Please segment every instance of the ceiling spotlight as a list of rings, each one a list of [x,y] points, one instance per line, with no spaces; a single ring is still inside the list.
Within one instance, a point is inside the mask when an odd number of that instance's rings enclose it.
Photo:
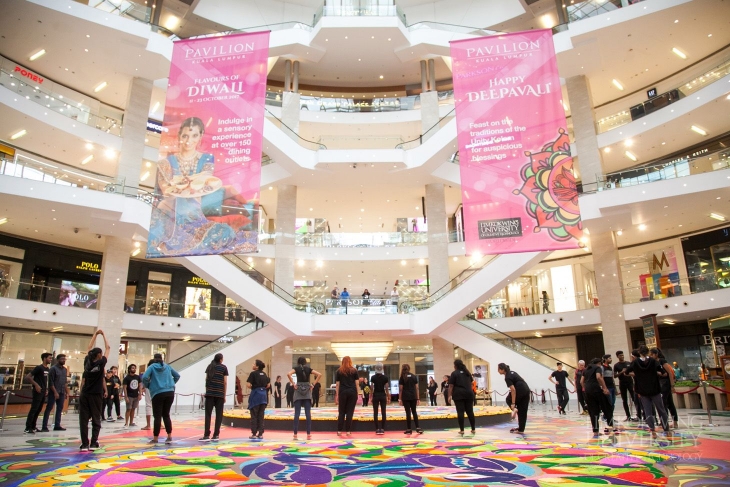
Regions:
[[[116,152],[114,149],[108,148],[110,149],[106,149],[104,153],[107,158],[112,159],[115,157],[116,157]]]
[[[686,54],[682,52],[682,51],[675,47],[672,50],[673,53],[682,59],[687,59],[687,58]]]
[[[622,230],[619,230],[615,233],[619,236],[621,236],[623,234]]]
[[[624,89],[623,85],[617,80],[616,79],[612,79],[612,82],[615,87],[620,90],[623,91]]]
[[[418,260],[419,265],[424,265],[425,261],[423,258],[422,258]]]
[[[626,147],[631,147],[633,145],[633,141],[632,139],[628,139],[624,141],[625,148]]]
[[[93,150],[94,147],[92,143],[86,143],[85,146],[86,149],[89,150]]]
[[[647,228],[645,224],[640,224],[638,228],[643,231],[644,230]]]
[[[304,260],[300,259],[298,261],[299,268],[300,267],[304,266],[305,263]]]
[[[611,152],[611,148],[609,147],[605,147],[604,149],[604,153],[609,153]]]
[[[406,260],[401,260],[401,265],[405,266],[406,264]]]
[[[267,264],[270,264],[271,263],[271,259],[269,258],[267,258],[266,261]]]

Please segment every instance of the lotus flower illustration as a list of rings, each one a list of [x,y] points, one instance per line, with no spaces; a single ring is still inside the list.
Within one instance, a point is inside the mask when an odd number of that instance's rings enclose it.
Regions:
[[[583,230],[578,203],[578,193],[573,170],[573,160],[571,156],[569,138],[564,129],[560,128],[557,139],[547,144],[538,152],[524,152],[530,161],[522,167],[520,174],[523,181],[522,189],[514,189],[513,194],[522,194],[526,199],[526,211],[536,221],[535,233],[546,229],[552,239],[562,242],[572,239],[580,240],[583,234]]]

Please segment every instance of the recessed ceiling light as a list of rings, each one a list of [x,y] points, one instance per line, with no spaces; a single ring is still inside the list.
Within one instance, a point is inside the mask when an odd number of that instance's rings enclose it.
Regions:
[[[708,38],[712,37],[712,34],[708,34]]]
[[[633,144],[633,140],[631,139],[627,139],[624,143],[625,147],[631,147]]]
[[[15,140],[27,134],[27,130],[23,129],[10,136],[12,137],[11,138],[11,140]]]
[[[93,155],[90,154],[85,158],[82,160],[81,164],[84,165],[91,161],[93,159]]]
[[[86,142],[85,147],[88,150],[92,150],[94,148],[93,144],[89,143],[87,143]]]
[[[406,265],[406,261],[405,260],[401,260],[401,265],[405,266]]]
[[[46,53],[45,49],[42,49],[30,56],[29,60],[32,61],[33,61],[39,58],[45,54]]]
[[[94,88],[94,92],[99,92],[105,88],[106,88],[107,84],[107,82],[105,81],[101,83]]]
[[[379,78],[382,79],[385,77],[382,75],[380,75]]]
[[[273,190],[273,187],[271,186],[270,185],[268,189],[270,190]]]
[[[615,87],[620,90],[623,91],[624,89],[623,85],[616,79],[612,79],[612,82]]]
[[[622,230],[619,230],[615,233],[619,236],[621,236],[623,234]]]
[[[271,263],[271,259],[269,258],[267,258],[266,261],[267,264],[270,264]]]
[[[673,53],[682,59],[687,59],[687,58],[686,54],[682,52],[682,51],[675,47],[672,50]]]
[[[674,22],[675,24],[679,22],[679,21],[677,18]]]
[[[640,224],[638,228],[643,231],[644,230],[647,228],[645,224]]]
[[[604,149],[604,153],[609,153],[611,152],[611,148],[609,147],[605,147]]]
[[[114,149],[108,148],[110,149],[106,149],[104,153],[107,158],[112,159],[116,156],[116,152]]]
[[[418,260],[419,265],[423,265],[425,262],[426,261],[422,258]]]
[[[707,136],[707,132],[698,126],[692,125],[691,128],[691,130],[703,136]]]
[[[710,217],[717,220],[721,221],[725,221],[726,219],[724,216],[716,213],[710,213]]]
[[[635,162],[637,161],[637,157],[631,152],[629,151],[625,151],[625,156],[631,160]]]

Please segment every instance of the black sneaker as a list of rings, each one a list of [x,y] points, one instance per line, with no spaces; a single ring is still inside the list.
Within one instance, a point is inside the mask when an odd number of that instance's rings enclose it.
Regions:
[[[417,435],[418,434],[423,434],[424,431],[420,428],[416,428]]]
[[[213,436],[211,439],[211,441],[215,442],[219,441],[219,437],[217,436]]]
[[[410,435],[412,434],[412,430],[408,429],[410,430],[406,430],[404,433],[404,435]]]
[[[101,448],[99,442],[97,441],[92,441],[89,446],[89,450],[93,451]]]
[[[66,431],[66,428],[62,427],[54,427],[53,431]]]
[[[210,437],[209,436],[205,436],[201,438],[198,440],[201,442],[206,442],[210,441]]]
[[[33,435],[35,434],[35,430],[32,430],[26,429],[22,432],[25,434]]]
[[[79,449],[81,452],[88,451],[89,451],[89,445],[87,444],[82,444]]]
[[[46,427],[45,427],[40,430],[39,431],[44,433],[46,432],[50,432],[50,430]]]

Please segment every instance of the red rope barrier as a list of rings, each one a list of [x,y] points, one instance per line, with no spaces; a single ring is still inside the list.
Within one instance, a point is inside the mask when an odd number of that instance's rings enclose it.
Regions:
[[[683,395],[688,394],[697,390],[698,388],[699,390],[699,386],[697,386],[687,391],[683,392],[676,392],[676,394],[681,395]],[[711,387],[713,387],[712,385]]]
[[[712,385],[710,385],[708,386],[716,390],[717,390],[726,394],[730,394],[730,391],[725,390]]]

